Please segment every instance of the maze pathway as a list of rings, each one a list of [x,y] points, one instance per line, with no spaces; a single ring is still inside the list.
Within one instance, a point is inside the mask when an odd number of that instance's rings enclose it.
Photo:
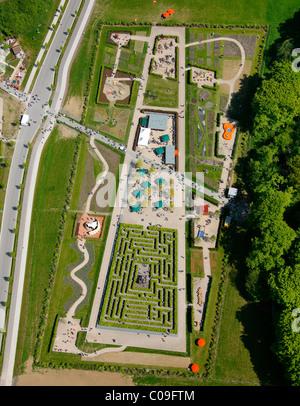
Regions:
[[[100,308],[99,325],[174,333],[177,332],[177,249],[177,230],[154,227],[143,228],[143,226],[121,224],[115,245],[114,254],[109,271],[104,300]]]

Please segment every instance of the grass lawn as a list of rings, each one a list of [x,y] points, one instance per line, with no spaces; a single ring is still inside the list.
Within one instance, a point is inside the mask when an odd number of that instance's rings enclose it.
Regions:
[[[218,349],[213,376],[216,379],[238,381],[245,383],[249,383],[278,385],[282,384],[282,373],[281,368],[273,353],[271,352],[270,347],[274,339],[273,328],[270,311],[268,313],[262,305],[247,302],[240,291],[237,281],[240,277],[234,269],[231,269],[228,280],[219,338]]]
[[[43,307],[44,291],[48,285],[48,273],[53,258],[61,214],[65,198],[66,190],[71,171],[71,167],[75,146],[76,138],[59,138],[59,130],[56,126],[44,149],[40,163],[33,209],[25,283],[21,318],[22,322],[20,325],[17,358],[17,366],[21,364],[32,352],[34,347],[39,324],[41,312]]]
[[[148,78],[144,101],[144,105],[154,106],[171,107],[178,107],[178,82],[173,80],[165,79],[160,78],[150,74]]]
[[[98,0],[97,10],[99,17],[106,21],[117,22],[115,21],[133,22],[134,18],[139,22],[147,21],[152,22],[161,23],[161,14],[172,6],[175,12],[172,17],[165,22],[169,24],[176,23],[193,23],[191,22],[218,24],[256,24],[261,25],[272,24],[277,25],[284,20],[293,16],[293,13],[299,9],[299,2],[296,0],[290,0],[287,2],[282,2],[278,0],[268,0],[261,2],[254,0],[229,0],[226,4],[221,0],[216,0],[213,4],[209,4],[204,0],[191,0],[187,3],[180,0],[173,0],[171,3],[166,0],[161,0],[154,5],[152,1],[144,2],[142,8],[140,0],[122,1],[122,10],[120,13],[120,2],[116,0],[104,1]]]

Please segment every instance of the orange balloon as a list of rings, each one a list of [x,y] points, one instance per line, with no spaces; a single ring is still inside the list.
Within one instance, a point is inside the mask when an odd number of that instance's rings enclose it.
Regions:
[[[191,368],[193,372],[198,372],[199,370],[199,365],[195,364],[194,365],[193,363]]]

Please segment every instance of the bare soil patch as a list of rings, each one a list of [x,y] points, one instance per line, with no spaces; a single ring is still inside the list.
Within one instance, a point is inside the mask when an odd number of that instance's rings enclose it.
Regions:
[[[81,119],[83,104],[83,99],[77,96],[73,96],[68,100],[67,100],[63,108],[63,114],[65,114],[70,117],[78,121]]]
[[[120,373],[77,370],[52,370],[42,369],[37,372],[28,372],[16,378],[14,382],[14,386],[134,386],[132,379],[130,376],[120,374]]]

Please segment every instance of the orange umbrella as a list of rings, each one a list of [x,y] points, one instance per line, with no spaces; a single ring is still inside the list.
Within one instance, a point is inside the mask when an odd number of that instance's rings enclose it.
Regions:
[[[203,347],[205,344],[205,340],[203,339],[198,339],[197,344],[198,346]]]
[[[174,10],[173,9],[169,9],[168,12],[170,15],[174,14]]]
[[[199,365],[195,364],[192,364],[191,369],[193,372],[198,372],[199,370]]]
[[[163,17],[167,18],[169,15],[169,13],[168,12],[164,12],[163,15]]]

